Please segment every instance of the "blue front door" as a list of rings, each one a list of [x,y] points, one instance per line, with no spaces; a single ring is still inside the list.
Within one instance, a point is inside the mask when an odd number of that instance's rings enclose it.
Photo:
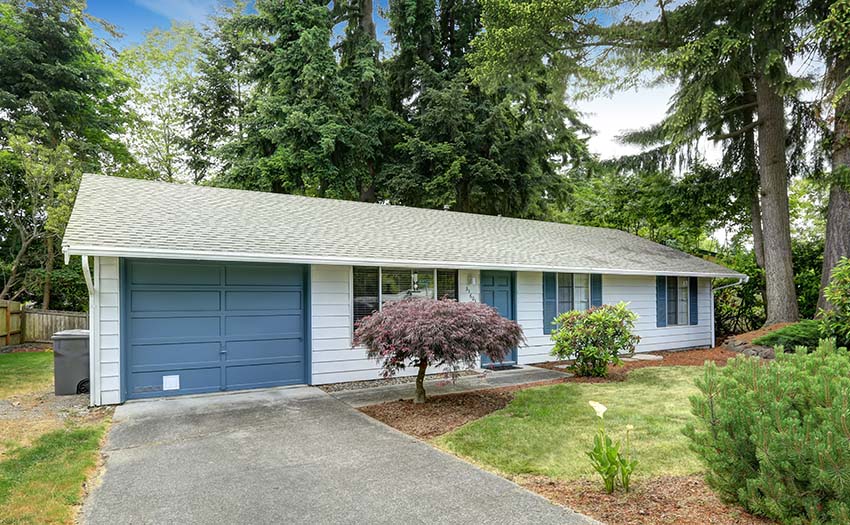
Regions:
[[[481,271],[480,278],[481,287],[480,291],[481,297],[481,302],[497,309],[502,316],[508,319],[515,320],[514,290],[513,286],[514,282],[513,273],[505,271]],[[510,366],[517,364],[517,349],[515,348],[500,362],[493,363],[485,354],[481,356],[482,367]]]
[[[122,298],[126,397],[130,399],[298,384],[307,383],[306,305],[305,292],[307,269],[299,265],[200,262],[127,259],[123,263],[124,294]]]

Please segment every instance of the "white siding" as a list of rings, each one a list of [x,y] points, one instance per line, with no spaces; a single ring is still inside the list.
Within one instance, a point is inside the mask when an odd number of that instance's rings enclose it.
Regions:
[[[351,282],[352,276],[352,266],[313,265],[311,270],[312,374],[311,383],[315,385],[348,381],[379,379],[381,370],[377,362],[367,358],[365,348],[352,348],[351,343],[353,323]],[[460,281],[461,300],[469,300],[469,292],[465,292],[466,278]],[[398,374],[403,376],[416,374],[416,369],[410,368]],[[472,291],[477,299],[477,283]],[[439,369],[432,369],[428,373],[436,373]],[[478,283],[477,270],[474,274]]]
[[[100,405],[117,404],[121,402],[120,323],[119,260],[114,257],[95,257],[94,262],[94,279],[95,293],[90,299],[90,353],[92,357],[90,374],[92,378],[90,399],[91,405]]]
[[[635,324],[635,333],[642,338],[636,351],[642,352],[712,346],[711,335],[712,315],[710,301],[710,279],[698,279],[698,325],[671,326],[660,328],[656,327],[655,276],[635,276],[603,275],[603,304],[614,304],[624,300],[639,317]],[[551,337],[543,332],[542,293],[542,272],[517,272],[517,320],[523,329],[527,343],[519,349],[519,364],[544,362],[553,359],[549,354],[552,347]]]
[[[543,317],[543,307],[542,272],[517,272],[516,279],[517,321],[522,328],[527,342],[518,349],[518,363],[522,365],[548,361],[553,359],[550,355],[552,343],[549,335],[543,333],[544,322]]]
[[[629,303],[629,308],[640,316],[635,324],[636,332],[641,338],[637,351],[640,352],[713,346],[711,339],[711,327],[712,323],[710,279],[698,278],[698,325],[669,326],[661,328],[656,327],[656,278],[652,276],[629,276],[603,275],[603,302],[611,304],[623,301]]]

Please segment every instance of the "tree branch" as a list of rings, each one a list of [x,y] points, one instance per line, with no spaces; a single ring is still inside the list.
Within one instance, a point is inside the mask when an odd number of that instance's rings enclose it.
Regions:
[[[738,137],[753,129],[757,127],[761,124],[762,120],[755,120],[755,121],[735,131],[729,133],[723,134],[719,134],[709,137],[711,141],[716,141],[725,140]]]

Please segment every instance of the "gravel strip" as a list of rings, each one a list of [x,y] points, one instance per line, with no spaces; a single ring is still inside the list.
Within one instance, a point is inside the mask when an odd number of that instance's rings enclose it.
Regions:
[[[317,385],[318,388],[328,393],[353,390],[357,390],[382,386],[413,383],[416,379],[416,376],[401,376],[396,377],[368,380]],[[425,381],[452,381],[451,375],[447,373],[438,373],[425,376]],[[488,374],[488,371],[466,370],[461,370],[454,375],[457,377],[463,377]]]

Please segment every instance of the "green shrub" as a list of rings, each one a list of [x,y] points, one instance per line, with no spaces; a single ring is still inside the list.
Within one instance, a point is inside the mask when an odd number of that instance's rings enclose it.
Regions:
[[[753,340],[753,344],[771,347],[782,346],[789,349],[799,346],[804,346],[810,349],[816,348],[820,339],[821,329],[821,324],[815,320],[804,320],[797,323],[786,326],[759,338]]]
[[[824,288],[824,296],[831,306],[829,310],[821,311],[821,333],[823,337],[834,337],[840,345],[846,346],[850,345],[850,259],[844,257],[832,270],[829,284]]]
[[[583,311],[570,311],[562,314],[555,319],[558,328],[551,334],[554,342],[552,355],[561,359],[573,358],[574,362],[571,368],[577,375],[584,376],[604,377],[607,373],[608,364],[620,364],[619,354],[633,354],[640,337],[632,333],[637,315],[628,309],[625,302],[614,305],[604,305]]]
[[[767,361],[741,356],[729,361],[722,370],[711,363],[706,364],[703,377],[696,382],[701,394],[691,397],[692,410],[697,422],[688,425],[684,432],[691,440],[691,445],[707,466],[706,480],[724,499],[738,502],[751,512],[788,524],[850,523],[850,432],[847,421],[850,411],[850,354],[843,348],[837,349],[834,340],[823,340],[812,354],[802,347],[793,353],[777,352],[776,360]]]

